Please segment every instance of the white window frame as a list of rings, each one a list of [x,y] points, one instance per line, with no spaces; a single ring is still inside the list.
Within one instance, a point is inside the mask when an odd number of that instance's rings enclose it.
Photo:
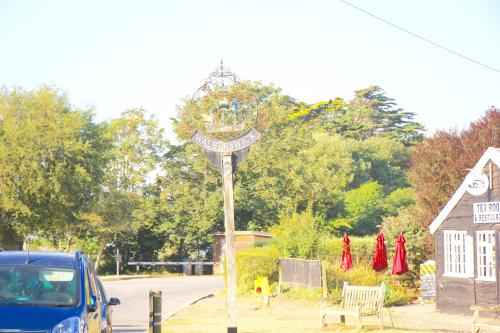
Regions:
[[[463,230],[444,230],[443,234],[444,240],[444,275],[450,277],[469,278],[474,277],[474,250],[472,237],[467,234],[467,231]]]
[[[495,230],[482,230],[480,231],[476,231],[476,251],[477,273],[477,280],[492,281],[496,281],[496,277],[495,252],[496,252],[495,245]]]

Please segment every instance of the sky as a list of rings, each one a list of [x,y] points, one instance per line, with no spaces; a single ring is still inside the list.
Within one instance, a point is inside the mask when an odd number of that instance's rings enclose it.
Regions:
[[[392,0],[348,0],[351,4],[438,44],[496,69],[489,69],[450,53],[401,31],[338,0],[254,0],[250,1],[228,0],[147,0],[137,1],[0,0],[0,85],[33,89],[43,84],[49,84],[67,93],[74,107],[94,108],[98,122],[113,119],[126,109],[143,108],[159,119],[171,140],[170,120],[183,98],[192,95],[221,61],[243,80],[254,80],[280,87],[284,93],[304,102],[313,103],[336,97],[351,99],[354,91],[377,84],[405,110],[416,114],[416,120],[426,126],[428,136],[440,129],[462,128],[481,117],[490,106],[495,105],[500,108],[500,0],[424,0],[414,1]]]

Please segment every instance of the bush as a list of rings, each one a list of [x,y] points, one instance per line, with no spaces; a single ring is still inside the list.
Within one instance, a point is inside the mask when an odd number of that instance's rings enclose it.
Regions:
[[[317,257],[318,244],[319,234],[318,229],[319,221],[317,217],[315,217],[311,211],[308,210],[301,213],[295,213],[290,216],[284,216],[280,218],[279,224],[271,229],[271,231],[276,237],[276,243],[281,256],[287,258],[292,258],[311,259]]]
[[[350,245],[353,262],[355,266],[360,263],[372,263],[375,241],[375,236],[366,236],[364,237],[350,237],[351,242]],[[338,262],[340,259],[342,251],[342,238],[325,236],[320,238],[318,249],[318,258],[331,263]]]
[[[327,262],[327,283],[329,294],[332,296],[340,296],[341,294],[344,282],[346,282],[350,285],[377,286],[384,282],[386,286],[384,306],[389,306],[406,304],[412,301],[416,296],[416,289],[407,287],[403,281],[393,279],[389,270],[379,273],[374,271],[370,265],[360,263],[347,272],[343,272],[340,267],[340,261],[334,262],[336,263]]]
[[[384,305],[387,306],[404,305],[409,303],[417,297],[415,289],[409,289],[397,283],[390,282],[386,282],[386,287]]]
[[[340,260],[333,262],[325,262],[326,267],[327,285],[329,290],[332,291],[336,289],[341,290],[345,281],[352,285],[376,286],[386,280],[385,273],[377,273],[372,269],[371,265],[361,264],[354,265],[354,268],[344,273],[340,267]]]
[[[278,277],[279,253],[276,247],[272,246],[265,246],[263,247],[252,248],[241,250],[237,253],[236,260],[236,275],[238,290],[240,294],[248,293],[254,291],[254,281],[259,277],[263,276],[267,277],[271,286],[275,286],[278,281]]]
[[[287,284],[282,284],[282,290],[283,297],[292,299],[313,300],[320,300],[322,296],[322,289],[320,288],[303,287]]]
[[[392,256],[395,246],[395,241],[400,232],[402,231],[406,240],[407,258],[410,270],[410,274],[417,275],[420,264],[433,257],[434,244],[431,236],[427,231],[427,225],[423,222],[422,211],[416,206],[410,206],[399,210],[397,216],[385,218],[382,226],[386,239],[389,239],[387,250]]]

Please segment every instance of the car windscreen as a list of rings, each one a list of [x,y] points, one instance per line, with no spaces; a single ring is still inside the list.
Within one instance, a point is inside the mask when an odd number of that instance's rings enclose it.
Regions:
[[[76,269],[71,269],[30,265],[0,265],[0,306],[42,306],[65,307],[75,306],[79,304],[78,279],[78,275]]]

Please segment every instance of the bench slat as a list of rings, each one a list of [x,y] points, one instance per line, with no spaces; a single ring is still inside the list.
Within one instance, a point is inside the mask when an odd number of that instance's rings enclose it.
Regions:
[[[324,320],[326,315],[341,315],[341,322],[343,316],[353,316],[358,318],[358,327],[361,327],[361,316],[378,315],[379,319],[379,326],[382,327],[381,311],[383,306],[384,294],[384,284],[376,287],[370,286],[351,286],[345,281],[342,292],[342,299],[340,307],[330,307],[324,300],[322,303],[320,308],[321,322],[323,327],[325,324]]]

